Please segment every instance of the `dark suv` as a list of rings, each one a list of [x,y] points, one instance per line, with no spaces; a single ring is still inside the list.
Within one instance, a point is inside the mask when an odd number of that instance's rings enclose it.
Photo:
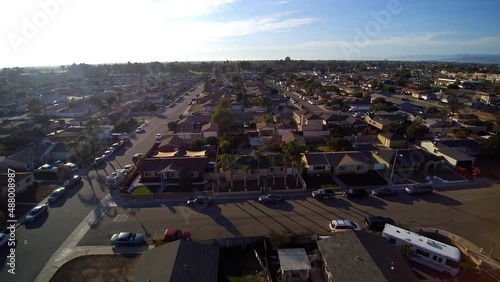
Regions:
[[[367,197],[369,196],[369,192],[366,191],[368,190],[362,189],[354,189],[350,188],[347,192],[342,193],[344,194],[342,195],[348,198],[362,198]]]
[[[380,216],[371,216],[369,217],[365,217],[363,222],[366,227],[370,230],[375,232],[379,232],[383,231],[384,228],[386,223],[388,224],[395,225],[395,221],[392,218]]]

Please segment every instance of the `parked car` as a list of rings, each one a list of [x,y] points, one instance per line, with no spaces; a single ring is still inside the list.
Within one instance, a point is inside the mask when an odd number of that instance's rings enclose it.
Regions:
[[[110,157],[113,153],[113,151],[111,150],[107,150],[103,153],[102,158],[106,159]]]
[[[137,153],[133,155],[132,160],[134,163],[137,163],[137,160],[138,162],[141,157],[142,159],[143,153]]]
[[[28,213],[25,218],[25,222],[29,223],[34,221],[46,212],[48,212],[48,208],[47,204],[43,204],[35,207],[31,210]]]
[[[380,187],[382,188],[378,188],[371,191],[372,195],[381,197],[384,196],[388,196],[393,195],[397,192],[396,191],[394,188],[390,187]]]
[[[178,229],[166,229],[164,235],[163,240],[166,242],[170,242],[175,241],[180,239],[185,240],[191,240],[191,234],[189,231]]]
[[[326,199],[333,198],[335,195],[335,191],[332,189],[320,189],[312,192],[312,197],[319,200],[320,199]]]
[[[423,184],[425,185],[419,185],[409,186],[405,187],[405,191],[409,194],[411,195],[422,194],[428,194],[433,192],[433,190],[432,186],[428,184]]]
[[[104,163],[105,161],[105,159],[101,156],[102,157],[97,157],[95,158],[93,163],[92,166],[92,167],[96,167]]]
[[[187,205],[192,206],[196,205],[205,206],[206,206],[212,203],[212,198],[208,196],[205,196],[201,195],[203,196],[198,196],[187,201]]]
[[[138,133],[143,133],[145,131],[143,127],[141,126],[140,126],[136,128],[135,132]]]
[[[65,185],[63,185],[67,188],[71,188],[75,186],[80,182],[82,181],[82,176],[80,175],[73,175],[73,177],[66,181]]]
[[[4,245],[6,245],[9,238],[9,234],[4,233],[0,233],[0,250],[3,249]]]
[[[159,141],[159,139],[160,141],[163,135],[161,133],[157,133],[155,136],[155,140]]]
[[[380,216],[371,216],[369,217],[365,217],[363,222],[368,229],[372,231],[378,232],[382,232],[384,228],[386,223],[389,224],[394,225],[396,224],[394,220],[392,218]]]
[[[115,150],[116,150],[121,147],[120,143],[114,143],[114,145],[113,143],[111,147]]]
[[[279,202],[283,201],[283,197],[281,195],[275,194],[266,194],[268,195],[261,196],[258,198],[258,202],[263,204],[272,203],[281,203]]]
[[[124,166],[123,170],[125,173],[129,173],[133,170],[135,169],[135,165],[133,164],[128,164]]]
[[[109,242],[113,245],[136,245],[140,244],[144,242],[144,235],[139,233],[125,232],[121,232],[119,233],[113,234]]]
[[[50,164],[45,164],[41,166],[37,169],[40,170],[46,171],[57,172],[58,170],[59,169],[55,166],[49,165]]]
[[[59,188],[53,191],[49,196],[47,200],[50,203],[55,202],[61,198],[66,192],[66,191],[65,187],[59,187]]]
[[[71,172],[75,172],[79,170],[77,169],[79,169],[77,165],[73,163],[67,163],[63,165],[69,168]]]
[[[362,198],[370,196],[366,189],[354,189],[352,188],[347,191],[343,193],[343,197],[344,196],[348,198]]]
[[[333,232],[341,232],[349,230],[361,231],[362,230],[361,226],[357,223],[349,220],[343,219],[345,220],[332,220],[329,225],[329,229]]]

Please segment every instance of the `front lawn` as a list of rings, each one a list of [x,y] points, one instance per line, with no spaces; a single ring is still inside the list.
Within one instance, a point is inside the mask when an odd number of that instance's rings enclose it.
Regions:
[[[323,174],[318,176],[310,175],[304,175],[303,178],[306,183],[308,189],[332,188],[338,188],[338,186],[329,174]]]
[[[369,171],[364,174],[348,174],[338,175],[337,177],[343,182],[346,187],[351,187],[372,186],[376,186],[387,185],[387,181],[385,178],[375,171]]]
[[[155,193],[159,190],[161,186],[159,185],[150,185],[146,186],[145,185],[141,186],[136,186],[132,192],[133,195],[138,195],[151,194]]]
[[[327,146],[314,146],[316,147],[311,147],[311,151],[314,152],[329,152],[331,151],[329,147]]]

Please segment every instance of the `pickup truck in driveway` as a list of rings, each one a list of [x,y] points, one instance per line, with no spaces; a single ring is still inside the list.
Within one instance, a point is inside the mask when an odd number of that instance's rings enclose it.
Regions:
[[[332,198],[335,197],[335,191],[332,189],[320,189],[312,192],[312,197],[319,200]]]

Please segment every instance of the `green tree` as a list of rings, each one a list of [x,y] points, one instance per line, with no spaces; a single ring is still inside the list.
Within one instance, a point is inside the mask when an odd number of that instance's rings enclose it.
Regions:
[[[481,143],[481,148],[483,152],[489,156],[492,156],[496,158],[500,158],[500,137],[499,135],[495,135],[485,140]]]
[[[463,105],[462,104],[458,99],[457,97],[453,96],[449,96],[447,106],[452,116],[454,116],[455,113],[458,113],[459,109],[461,109]]]
[[[290,164],[294,162],[300,161],[302,157],[302,153],[303,153],[308,149],[306,145],[301,144],[295,139],[287,143],[283,143],[282,147],[282,151],[284,160],[284,171],[285,175],[284,180],[284,187],[287,187],[287,164]]]
[[[206,138],[206,143],[213,146],[216,146],[218,142],[217,137],[213,136],[209,136],[211,137]]]
[[[412,123],[406,130],[406,135],[411,139],[416,139],[420,140],[424,139],[426,133],[427,134],[429,130],[429,129],[425,124],[424,120],[420,117],[417,117]]]
[[[440,117],[442,125],[442,133],[444,133],[444,130],[447,125],[449,121],[450,116],[450,112],[448,108],[444,108],[444,107],[439,109],[438,116]]]
[[[260,186],[261,170],[260,161],[261,157],[263,154],[263,147],[259,147],[253,151],[253,155],[254,157],[257,161],[258,179],[258,187],[262,187]]]
[[[211,121],[217,125],[222,133],[227,133],[231,131],[234,127],[235,123],[234,117],[229,103],[228,101],[221,98],[217,103],[214,113],[212,114]]]
[[[192,144],[191,145],[193,149],[193,150],[200,151],[202,147],[203,146],[205,145],[205,141],[199,138],[196,138],[192,140]]]
[[[294,169],[295,175],[295,179],[296,183],[295,184],[297,188],[298,186],[299,175],[301,175],[305,165],[302,160],[292,161],[292,166]]]
[[[395,133],[400,135],[404,135],[406,131],[405,125],[403,123],[397,122],[392,122],[386,126],[386,130],[391,133]]]
[[[247,180],[249,173],[251,169],[252,168],[248,165],[242,165],[240,168],[241,172],[242,171],[244,180],[244,184],[245,192],[247,189]]]
[[[35,114],[40,114],[43,108],[43,104],[40,98],[36,97],[32,97],[34,98],[30,98],[27,102],[27,108],[30,114],[37,115]]]
[[[333,151],[345,151],[352,150],[353,147],[349,141],[341,137],[327,137],[326,140],[326,145]]]
[[[116,97],[112,96],[108,97],[107,96],[106,101],[107,105],[109,110],[111,110],[112,106],[116,101]]]
[[[176,121],[172,121],[168,123],[167,126],[169,131],[171,131],[175,132],[177,127],[177,123]]]
[[[404,244],[399,245],[399,248],[404,259],[408,261],[411,257],[415,255],[415,254],[412,248],[412,245],[411,245],[407,243],[402,243]]]

